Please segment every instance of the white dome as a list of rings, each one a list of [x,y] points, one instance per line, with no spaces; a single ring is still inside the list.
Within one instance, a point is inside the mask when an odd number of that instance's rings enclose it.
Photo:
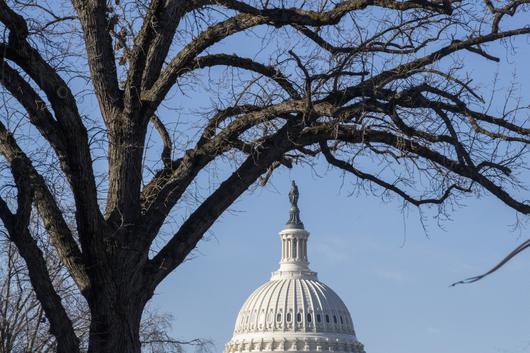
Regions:
[[[309,234],[304,228],[299,218],[299,211],[296,204],[298,196],[295,184],[289,196],[292,204],[289,221],[286,227],[280,234],[282,242],[282,254],[279,271],[273,273],[271,279],[253,292],[243,305],[237,318],[233,338],[225,345],[225,353],[253,352],[319,352],[323,351],[364,353],[363,347],[356,337],[353,323],[347,307],[333,290],[318,280],[317,274],[309,269],[307,258],[307,243]]]

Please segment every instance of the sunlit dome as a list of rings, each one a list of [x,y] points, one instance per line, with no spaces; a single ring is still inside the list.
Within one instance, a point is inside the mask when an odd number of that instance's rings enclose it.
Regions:
[[[290,217],[285,227],[280,233],[282,245],[280,268],[272,274],[271,279],[252,293],[242,306],[237,318],[233,337],[225,346],[225,353],[250,352],[343,352],[364,353],[363,345],[357,340],[352,319],[346,306],[337,294],[330,288],[318,280],[317,273],[310,270],[307,255],[307,243],[309,235],[300,219],[298,206],[298,189],[294,182],[289,197],[291,202]]]

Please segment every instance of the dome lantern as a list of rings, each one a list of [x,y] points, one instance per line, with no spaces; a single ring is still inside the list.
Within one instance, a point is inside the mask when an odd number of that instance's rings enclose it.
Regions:
[[[291,205],[289,213],[289,219],[284,229],[280,232],[281,246],[281,254],[280,267],[278,271],[274,273],[272,279],[277,279],[283,277],[300,277],[316,279],[316,273],[311,271],[308,266],[307,245],[309,234],[304,228],[303,223],[300,218],[300,211],[298,207],[299,191],[295,182],[293,179],[289,198]]]

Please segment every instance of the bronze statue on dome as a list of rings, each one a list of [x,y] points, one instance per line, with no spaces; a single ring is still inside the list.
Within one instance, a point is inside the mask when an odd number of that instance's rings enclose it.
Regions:
[[[297,205],[299,197],[299,193],[298,188],[294,180],[292,182],[291,189],[289,193],[289,197],[292,207],[298,207]]]
[[[291,189],[288,195],[290,200],[291,206],[289,213],[289,219],[287,223],[287,227],[291,228],[304,229],[304,226],[300,218],[300,212],[298,207],[299,191],[297,186],[294,180],[292,182]]]

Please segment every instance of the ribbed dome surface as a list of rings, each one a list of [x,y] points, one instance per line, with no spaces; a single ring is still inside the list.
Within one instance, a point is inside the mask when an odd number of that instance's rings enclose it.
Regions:
[[[324,284],[316,280],[296,278],[290,279],[272,280],[259,287],[247,300],[241,309],[237,319],[235,333],[268,332],[280,331],[305,332],[325,332],[344,333],[355,335],[351,318],[346,306],[334,291]]]

